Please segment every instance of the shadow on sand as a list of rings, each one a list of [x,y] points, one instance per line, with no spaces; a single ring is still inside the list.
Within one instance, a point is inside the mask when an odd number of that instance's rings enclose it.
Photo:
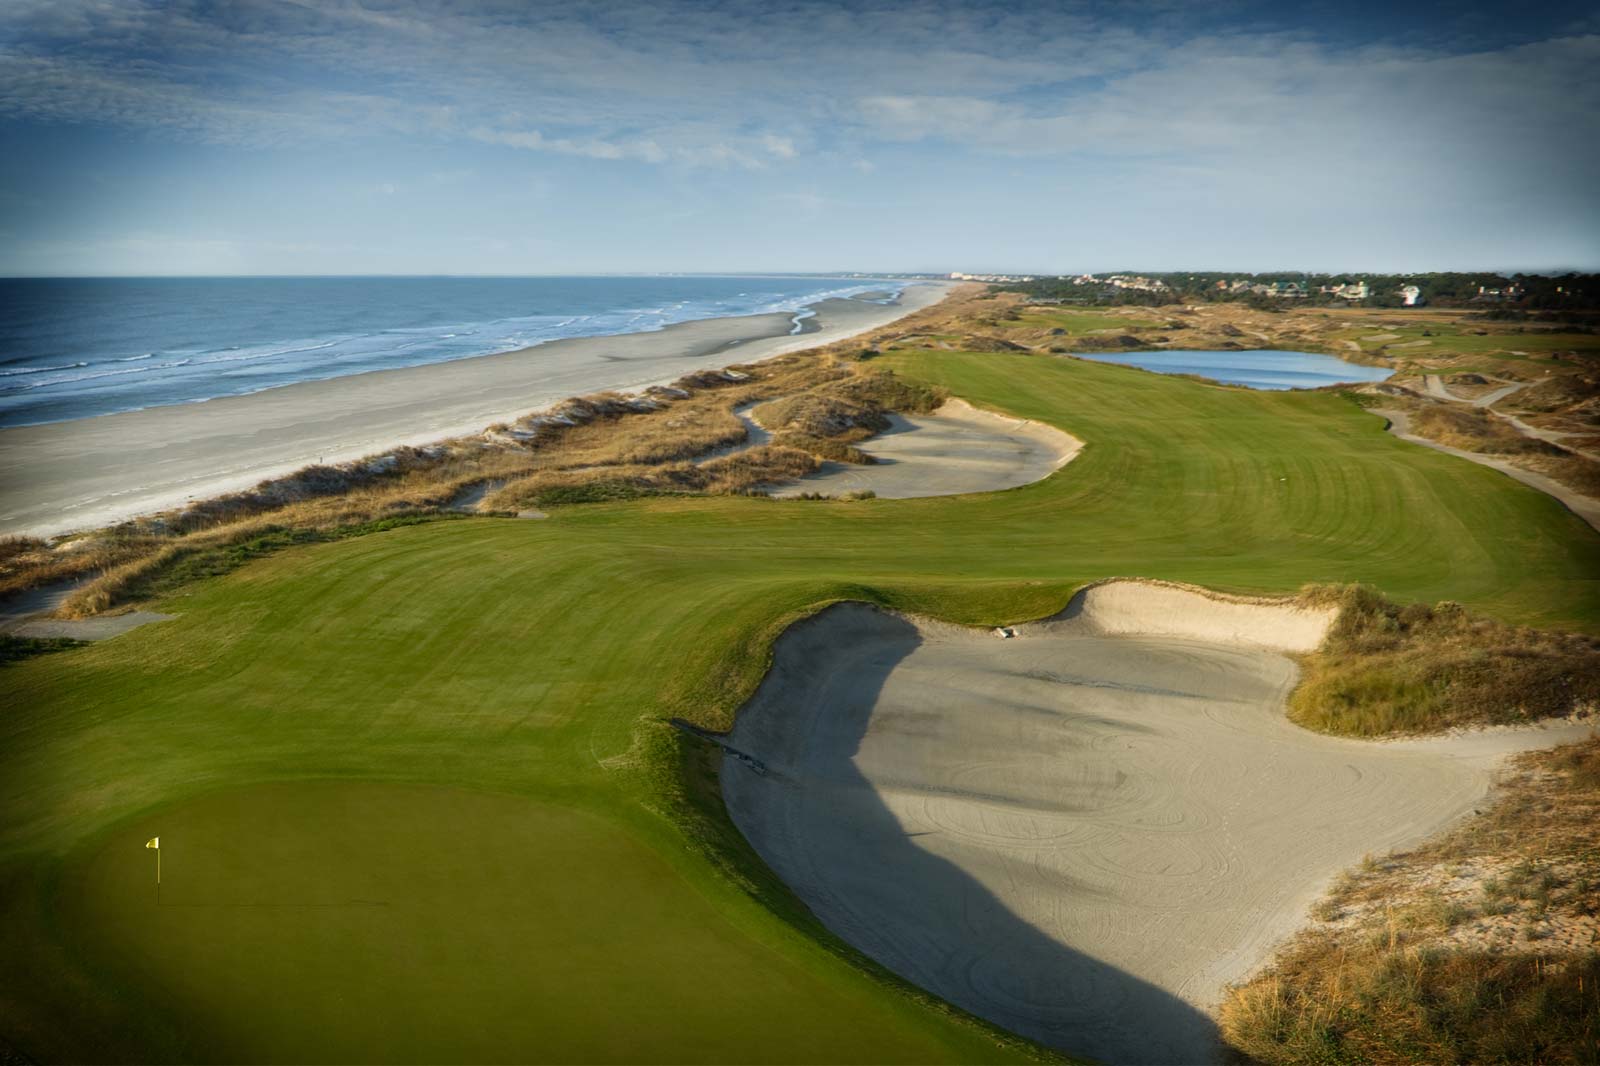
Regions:
[[[958,850],[972,844],[941,832],[908,834],[879,791],[855,763],[885,679],[922,642],[916,628],[905,619],[858,604],[839,604],[794,627],[779,641],[771,673],[740,714],[731,741],[763,762],[765,775],[729,758],[722,763],[723,792],[731,816],[759,854],[828,928],[887,968],[967,1011],[1061,1051],[1122,1064],[1214,1061],[1222,1051],[1211,1018],[1160,988],[1062,944],[1012,912],[989,887],[929,847]],[[1090,889],[1065,879],[1052,906],[1069,908]],[[988,804],[984,794],[962,792],[959,780],[938,792]]]

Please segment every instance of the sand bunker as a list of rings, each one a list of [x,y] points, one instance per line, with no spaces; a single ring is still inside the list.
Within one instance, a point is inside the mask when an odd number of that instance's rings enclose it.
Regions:
[[[827,462],[820,472],[772,493],[778,497],[818,492],[831,495],[870,490],[881,498],[903,498],[948,495],[1002,490],[1039,481],[1076,456],[1083,442],[1051,426],[977,409],[960,399],[952,399],[929,415],[890,415],[892,427],[858,446],[878,461],[870,466]]]
[[[1205,596],[1186,588],[1118,582],[1090,587],[1056,620],[1014,628],[1014,640],[847,603],[794,626],[778,642],[773,669],[739,719],[730,743],[765,763],[765,775],[726,759],[722,783],[730,814],[761,855],[831,929],[899,974],[976,1014],[1063,1050],[1118,1062],[1194,1062],[1216,1057],[1215,1028],[1208,1014],[1227,982],[1243,978],[1296,925],[1329,878],[1367,855],[1405,845],[1437,831],[1481,799],[1500,753],[1577,738],[1574,727],[1388,743],[1336,739],[1303,731],[1282,715],[1296,667],[1281,651],[1315,646],[1331,615],[1261,601]]]

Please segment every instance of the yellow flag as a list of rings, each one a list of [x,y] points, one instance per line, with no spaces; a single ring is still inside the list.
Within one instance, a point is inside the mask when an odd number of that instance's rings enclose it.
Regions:
[[[148,841],[145,846],[150,849],[159,849],[160,846],[159,841],[159,836],[158,836]]]

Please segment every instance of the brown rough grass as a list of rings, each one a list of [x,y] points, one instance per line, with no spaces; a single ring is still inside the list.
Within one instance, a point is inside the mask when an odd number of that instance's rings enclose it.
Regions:
[[[1317,603],[1337,602],[1341,613],[1321,648],[1302,658],[1302,680],[1290,699],[1290,717],[1304,726],[1327,732],[1361,735],[1425,732],[1463,726],[1513,723],[1568,714],[1600,706],[1600,640],[1584,635],[1517,627],[1473,615],[1456,603],[1396,605],[1364,585],[1308,589],[1304,596]]]
[[[1419,435],[1462,450],[1501,455],[1565,455],[1563,450],[1547,442],[1523,435],[1505,421],[1477,408],[1431,403],[1418,406],[1411,417],[1412,428]]]
[[[1416,850],[1369,862],[1349,873],[1313,911],[1317,920],[1281,951],[1264,971],[1229,993],[1221,1012],[1221,1029],[1232,1048],[1250,1060],[1271,1064],[1350,1063],[1572,1063],[1600,1061],[1600,961],[1593,940],[1600,882],[1600,738],[1559,749],[1518,756],[1485,812]]]

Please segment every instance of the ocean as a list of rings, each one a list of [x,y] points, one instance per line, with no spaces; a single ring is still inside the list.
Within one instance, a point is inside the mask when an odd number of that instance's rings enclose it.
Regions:
[[[689,320],[777,312],[794,314],[796,332],[809,304],[831,297],[898,291],[894,281],[835,277],[620,276],[616,277],[413,277],[0,279],[0,427],[36,424],[247,393],[292,383],[499,353],[568,337],[646,332]]]

